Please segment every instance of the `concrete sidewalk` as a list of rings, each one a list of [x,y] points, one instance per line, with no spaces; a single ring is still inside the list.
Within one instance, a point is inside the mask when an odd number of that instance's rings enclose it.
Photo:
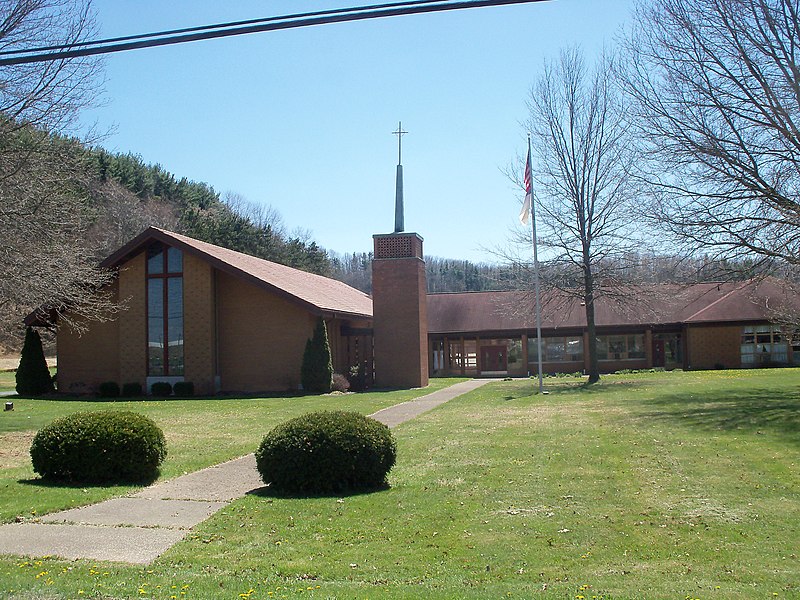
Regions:
[[[237,498],[264,486],[255,467],[255,456],[251,454],[168,481],[157,483],[127,497],[115,498],[97,504],[45,515],[36,522],[0,525],[0,554],[40,556],[50,555],[70,559],[86,559],[143,564],[148,564],[183,538],[191,529]],[[376,412],[371,416],[390,427],[395,427],[456,397],[486,384],[491,380],[470,380]]]

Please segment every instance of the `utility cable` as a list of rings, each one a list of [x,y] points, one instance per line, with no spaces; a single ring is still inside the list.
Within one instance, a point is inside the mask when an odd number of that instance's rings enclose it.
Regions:
[[[248,25],[295,19],[347,13],[366,10],[376,10],[394,7],[411,6],[443,2],[447,0],[416,0],[410,1],[333,9],[261,18],[168,30],[156,32],[65,44],[0,51],[0,56],[7,56],[72,49],[76,48],[112,44],[125,41],[158,38],[173,35],[202,31],[219,30]]]
[[[230,24],[173,30],[179,33],[166,32],[79,43],[57,47],[55,51],[42,51],[38,49],[8,51],[4,54],[25,54],[0,59],[0,66],[25,64],[112,53],[123,51],[263,32],[380,18],[475,8],[544,2],[549,0],[478,0],[450,1],[414,0],[407,2],[321,11],[246,21]]]

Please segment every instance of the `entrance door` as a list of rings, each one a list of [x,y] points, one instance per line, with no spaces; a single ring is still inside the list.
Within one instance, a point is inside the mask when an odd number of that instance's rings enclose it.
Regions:
[[[665,367],[665,343],[663,339],[653,339],[653,367]]]
[[[503,346],[485,346],[481,348],[482,358],[481,368],[482,372],[491,371],[507,371],[507,349]]]

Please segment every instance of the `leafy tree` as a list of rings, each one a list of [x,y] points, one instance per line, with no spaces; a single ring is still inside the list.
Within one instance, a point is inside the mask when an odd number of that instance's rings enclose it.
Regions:
[[[331,353],[325,323],[321,316],[317,322],[313,335],[306,343],[301,369],[301,380],[304,390],[317,393],[325,393],[330,392],[333,372]]]
[[[37,396],[54,391],[54,389],[51,376],[45,358],[40,337],[37,331],[28,326],[26,333],[19,366],[16,373],[16,392],[22,396]]]

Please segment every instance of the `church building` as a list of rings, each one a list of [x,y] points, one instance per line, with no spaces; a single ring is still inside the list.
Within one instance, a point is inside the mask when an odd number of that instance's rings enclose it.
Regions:
[[[394,232],[374,235],[372,297],[339,281],[298,270],[151,226],[101,263],[117,275],[108,292],[122,308],[113,321],[88,323],[81,334],[64,325],[57,331],[58,391],[69,393],[94,393],[102,382],[139,383],[148,391],[154,382],[192,382],[198,395],[298,390],[304,345],[321,317],[327,326],[334,371],[345,374],[360,367],[374,386],[386,388],[424,387],[430,376],[525,376],[538,373],[539,349],[530,301],[522,291],[427,294],[422,236],[404,231],[401,141],[404,132],[399,125]],[[702,369],[800,365],[800,336],[778,323],[780,314],[800,312],[798,299],[775,279],[756,281],[630,288],[622,304],[601,299],[596,302],[596,338],[589,339],[582,305],[552,292],[545,298],[541,327],[541,365],[546,373],[586,372],[591,343],[596,345],[601,373],[632,369]],[[48,316],[36,310],[25,321],[28,326],[48,326]]]

